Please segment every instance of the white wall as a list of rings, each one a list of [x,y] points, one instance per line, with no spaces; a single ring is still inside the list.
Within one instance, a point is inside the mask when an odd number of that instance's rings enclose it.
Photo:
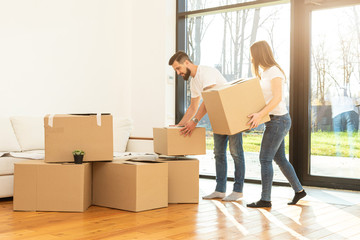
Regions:
[[[168,58],[173,54],[175,47],[175,0],[159,0],[155,1],[141,0],[125,1],[109,0],[0,0],[0,115],[35,115],[50,113],[95,112],[110,112],[116,116],[131,117],[134,121],[134,136],[151,136],[153,125],[161,125],[170,122],[174,114],[175,100],[174,85],[167,82],[167,76],[174,74],[167,64]]]
[[[176,10],[176,1],[162,0],[153,1],[137,0],[133,2],[133,9],[134,13],[132,18],[133,25],[132,66],[133,64],[132,81],[133,89],[132,102],[137,104],[132,105],[132,114],[135,126],[132,136],[152,137],[152,127],[162,127],[170,124],[174,124],[175,118],[175,94],[174,71],[168,64],[168,60],[175,52],[175,32],[176,20],[175,16]]]

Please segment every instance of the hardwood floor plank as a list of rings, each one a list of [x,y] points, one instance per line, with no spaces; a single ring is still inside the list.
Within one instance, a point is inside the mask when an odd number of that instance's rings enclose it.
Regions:
[[[93,240],[101,239],[112,240],[132,239],[147,240],[197,240],[266,239],[277,240],[300,239],[360,239],[360,204],[353,204],[349,199],[360,197],[360,192],[345,192],[344,198],[341,191],[331,191],[331,195],[322,189],[311,189],[310,194],[296,206],[288,206],[287,202],[291,192],[291,188],[281,187],[274,187],[276,194],[273,198],[273,207],[266,209],[257,209],[247,208],[246,204],[258,196],[260,185],[246,184],[246,198],[236,202],[224,202],[220,200],[204,200],[200,199],[199,204],[170,204],[168,208],[163,208],[137,213],[96,206],[92,206],[83,213],[43,212],[13,212],[11,200],[0,200],[0,239],[19,240],[27,239],[34,240],[56,240],[60,239]],[[200,179],[200,192],[207,193],[214,180]],[[341,204],[341,199],[347,199]],[[331,199],[326,201],[327,196]]]

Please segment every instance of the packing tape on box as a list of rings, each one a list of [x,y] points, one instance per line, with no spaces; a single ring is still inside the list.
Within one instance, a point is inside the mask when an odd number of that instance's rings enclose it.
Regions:
[[[101,113],[97,113],[97,125],[100,126],[101,126]]]
[[[48,125],[51,127],[53,127],[53,121],[55,114],[50,114],[48,120]]]
[[[51,127],[53,127],[53,121],[55,114],[50,114],[48,120],[48,125]],[[100,126],[101,126],[101,113],[97,113],[97,125]]]

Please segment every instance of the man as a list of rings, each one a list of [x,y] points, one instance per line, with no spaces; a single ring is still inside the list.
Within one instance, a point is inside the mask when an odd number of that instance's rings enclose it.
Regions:
[[[203,197],[203,199],[209,199],[220,198],[225,201],[236,201],[243,197],[243,188],[245,171],[244,154],[242,144],[242,132],[231,136],[225,135],[214,134],[214,152],[216,164],[216,187],[214,192],[208,195]],[[177,74],[182,76],[186,82],[191,77],[190,85],[191,97],[191,103],[180,122],[176,125],[180,126],[184,126],[180,131],[185,136],[190,135],[198,123],[207,112],[203,101],[200,105],[201,97],[201,92],[217,86],[221,86],[227,82],[226,80],[217,69],[211,67],[198,65],[193,64],[186,53],[182,51],[178,51],[169,59],[169,65],[173,67]],[[228,140],[230,147],[230,151],[234,161],[235,167],[235,182],[233,188],[233,192],[229,195],[225,197],[227,176],[227,166],[226,151]]]
[[[359,116],[358,111],[356,105],[356,99],[349,96],[346,86],[339,89],[330,90],[327,96],[331,103],[332,111],[333,129],[335,134],[336,146],[336,155],[341,157],[341,132],[347,132],[349,148],[349,156],[354,158],[356,154],[355,153],[355,138],[357,134],[359,127]]]

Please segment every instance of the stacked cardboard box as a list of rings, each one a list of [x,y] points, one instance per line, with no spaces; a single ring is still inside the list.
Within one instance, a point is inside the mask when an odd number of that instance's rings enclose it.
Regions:
[[[157,160],[168,164],[168,203],[199,203],[199,160],[195,158],[187,157],[164,157]]]
[[[164,128],[153,128],[154,146],[154,152],[159,154],[168,156],[189,155],[199,155],[206,154],[206,137],[205,128],[201,127],[195,128],[190,136],[181,135],[180,131],[181,127],[166,127]]]
[[[113,120],[111,115],[107,114],[101,115],[67,115],[64,114],[52,116],[48,115],[44,118],[45,136],[45,162],[74,162],[72,152],[77,149],[81,149],[85,152],[84,161],[111,161],[113,158]]]
[[[169,187],[168,192],[168,203],[198,203],[199,199],[199,163],[198,159],[189,157],[184,157],[184,155],[197,155],[206,154],[206,133],[205,128],[199,127],[195,128],[191,135],[192,136],[183,136],[180,132],[181,127],[167,127],[163,128],[153,128],[154,144],[154,151],[162,156],[156,160],[168,163],[168,183]]]
[[[139,160],[135,161],[119,160],[120,161],[106,162],[99,162],[93,163],[93,204],[95,205],[137,212],[147,210],[165,207],[168,207],[168,165],[166,162],[148,161],[143,161]]]
[[[30,160],[15,164],[14,193],[14,200],[13,209],[21,211],[58,211],[81,212],[85,211],[91,204],[91,163],[77,164],[56,163],[48,164],[41,160]]]
[[[112,116],[108,114],[103,115],[85,114],[83,115],[49,115],[44,118],[45,134],[45,161],[36,161],[32,160],[16,163],[14,173],[14,210],[27,211],[68,211],[81,212],[86,210],[90,206],[91,202],[92,167],[91,163],[75,164],[72,152],[77,149],[85,150],[84,161],[88,162],[97,161],[111,161],[113,158],[113,145]]]

